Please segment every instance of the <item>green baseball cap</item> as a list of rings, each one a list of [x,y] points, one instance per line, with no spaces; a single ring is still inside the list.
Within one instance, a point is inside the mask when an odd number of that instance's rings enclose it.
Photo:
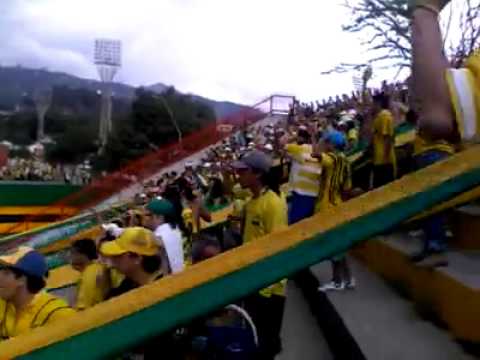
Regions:
[[[173,204],[169,201],[165,199],[155,199],[151,201],[150,201],[146,207],[147,210],[156,215],[173,215],[175,212]]]

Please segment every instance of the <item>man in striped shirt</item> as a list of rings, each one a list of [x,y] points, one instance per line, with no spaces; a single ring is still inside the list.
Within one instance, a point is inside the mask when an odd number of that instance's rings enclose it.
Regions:
[[[285,146],[285,151],[292,161],[290,173],[290,179],[289,183],[291,192],[291,203],[289,211],[289,225],[293,224],[301,220],[309,217],[313,215],[315,207],[315,203],[319,193],[319,187],[321,171],[321,165],[318,159],[312,157],[311,135],[306,128],[300,128],[298,132],[296,143],[290,143]]]

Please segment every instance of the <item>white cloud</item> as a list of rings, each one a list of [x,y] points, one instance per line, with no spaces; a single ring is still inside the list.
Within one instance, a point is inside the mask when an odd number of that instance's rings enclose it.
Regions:
[[[4,25],[0,25],[0,31],[9,33],[7,40],[0,43],[0,61],[4,63],[18,63],[70,72],[80,76],[95,77],[96,73],[91,61],[93,41],[96,37],[111,37],[123,40],[123,67],[116,80],[138,85],[159,82],[175,85],[178,89],[218,99],[226,99],[250,103],[276,92],[293,94],[309,101],[352,89],[351,75],[323,77],[320,73],[340,62],[357,62],[363,59],[362,51],[355,37],[341,32],[341,25],[348,17],[341,5],[342,0],[163,0],[18,0],[7,15]]]

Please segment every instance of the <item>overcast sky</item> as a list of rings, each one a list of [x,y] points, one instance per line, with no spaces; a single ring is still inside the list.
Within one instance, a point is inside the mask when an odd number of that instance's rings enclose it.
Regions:
[[[33,67],[45,67],[51,70],[68,72],[81,77],[97,78],[96,70],[92,64],[93,42],[96,37],[120,39],[123,43],[123,66],[115,80],[134,85],[146,85],[158,82],[173,85],[181,91],[195,93],[217,99],[226,99],[250,104],[273,93],[293,94],[305,100],[321,99],[326,96],[353,90],[352,75],[335,75],[326,77],[319,74],[340,62],[363,62],[365,56],[356,36],[341,32],[341,26],[348,18],[348,13],[340,5],[344,0],[82,0],[0,0],[0,63],[4,65],[20,64]]]

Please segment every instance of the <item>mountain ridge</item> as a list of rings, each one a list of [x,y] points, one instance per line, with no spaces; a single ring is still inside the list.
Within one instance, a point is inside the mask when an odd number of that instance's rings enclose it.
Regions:
[[[43,89],[64,86],[74,89],[85,89],[96,92],[102,88],[103,84],[98,80],[83,78],[71,74],[43,69],[36,69],[18,66],[14,67],[10,66],[0,66],[0,83],[3,85],[0,89],[0,110],[14,110],[17,105],[21,103],[23,97],[27,95],[31,95],[39,89]],[[246,108],[247,106],[228,101],[219,101],[211,99],[195,94],[182,93],[181,91],[175,90],[178,93],[190,96],[196,101],[212,106],[218,119],[232,114]],[[130,102],[135,98],[136,87],[127,84],[116,82],[112,82],[112,89],[114,96],[126,99]],[[159,82],[141,87],[157,93],[161,93],[172,87]]]

